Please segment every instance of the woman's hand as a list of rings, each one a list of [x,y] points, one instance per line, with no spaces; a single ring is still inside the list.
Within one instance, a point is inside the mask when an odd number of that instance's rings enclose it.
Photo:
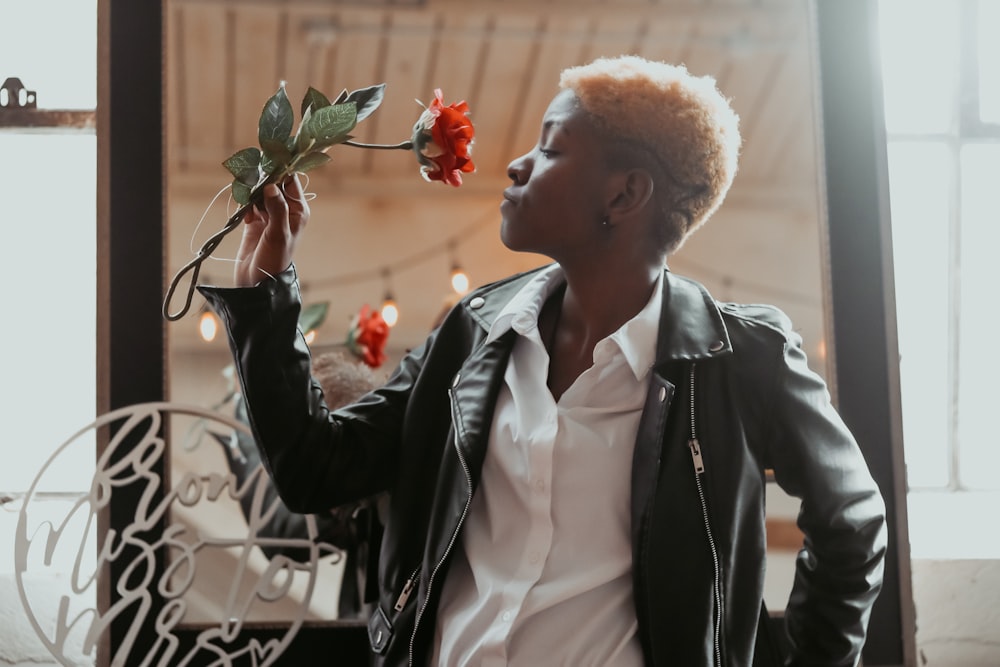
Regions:
[[[263,279],[281,273],[291,265],[294,248],[305,228],[310,214],[298,176],[293,174],[279,184],[269,184],[263,188],[263,208],[251,207],[244,217],[244,229],[233,277],[237,287],[246,287],[254,285]]]

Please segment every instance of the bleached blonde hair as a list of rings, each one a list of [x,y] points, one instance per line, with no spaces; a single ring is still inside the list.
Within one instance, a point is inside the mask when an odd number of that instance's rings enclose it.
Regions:
[[[631,151],[632,157],[644,153],[653,161],[654,190],[666,221],[659,232],[659,241],[668,254],[674,251],[717,210],[729,189],[736,173],[741,140],[738,117],[719,90],[714,77],[693,75],[683,66],[647,60],[637,56],[626,55],[614,58],[599,58],[586,65],[567,68],[561,72],[559,87],[574,92],[582,107],[609,138],[612,152]]]

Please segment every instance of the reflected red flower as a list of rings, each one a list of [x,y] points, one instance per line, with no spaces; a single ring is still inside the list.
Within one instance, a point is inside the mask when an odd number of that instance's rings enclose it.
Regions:
[[[384,352],[389,333],[389,326],[382,317],[380,312],[364,305],[358,314],[352,319],[347,338],[347,347],[367,365],[373,368],[378,368],[386,361],[387,356]]]
[[[412,141],[414,150],[421,165],[421,173],[427,181],[441,181],[457,187],[462,184],[462,173],[470,173],[476,170],[471,158],[471,149],[474,138],[474,127],[468,117],[469,107],[465,101],[445,105],[441,89],[435,89],[435,98],[420,117],[414,127]]]

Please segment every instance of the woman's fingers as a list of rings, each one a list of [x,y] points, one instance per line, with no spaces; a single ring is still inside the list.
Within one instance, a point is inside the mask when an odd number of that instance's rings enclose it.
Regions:
[[[310,212],[300,180],[297,174],[292,174],[283,181],[282,188],[288,209],[290,231],[296,235],[304,228],[308,220]]]
[[[282,272],[292,263],[292,253],[298,236],[303,231],[309,216],[309,210],[298,176],[289,176],[280,185],[270,184],[264,187],[262,206],[252,208],[245,213],[243,234],[237,256],[237,263],[234,275],[237,285],[250,286],[267,276]]]
[[[289,215],[287,203],[277,185],[270,183],[265,186],[263,190],[263,196],[264,208],[267,218],[267,231],[269,236],[278,231],[283,234],[288,231],[289,221]]]
[[[253,275],[256,271],[252,265],[254,257],[266,224],[263,218],[255,208],[251,208],[245,215],[243,219],[244,225],[234,269],[234,281],[237,286],[250,286],[256,282]]]

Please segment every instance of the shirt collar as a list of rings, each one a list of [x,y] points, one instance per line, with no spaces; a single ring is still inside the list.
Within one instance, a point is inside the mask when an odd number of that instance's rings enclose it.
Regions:
[[[490,328],[486,343],[490,343],[514,328],[522,336],[533,327],[523,327],[523,323],[532,322],[536,329],[539,315],[546,300],[564,281],[562,270],[558,264],[552,264],[543,268],[525,284],[503,308],[497,316]],[[519,323],[516,327],[515,320]]]
[[[642,310],[609,337],[618,345],[637,380],[642,380],[655,362],[656,350],[663,296],[663,273],[659,272],[649,300]]]
[[[663,272],[657,275],[650,298],[642,310],[608,337],[619,347],[637,380],[642,380],[654,363],[663,296]],[[536,329],[539,315],[546,300],[565,281],[561,268],[555,263],[544,268],[523,286],[498,314],[491,327],[487,339],[488,344],[513,329],[520,335],[527,335],[531,330]]]

